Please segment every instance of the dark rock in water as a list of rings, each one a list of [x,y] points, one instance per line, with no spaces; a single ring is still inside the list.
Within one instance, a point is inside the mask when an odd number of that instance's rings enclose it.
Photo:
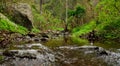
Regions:
[[[98,50],[99,50],[99,47],[96,47],[93,49]]]
[[[4,51],[3,54],[5,56],[12,57],[25,58],[32,59],[36,59],[36,54],[32,53],[31,54],[32,50],[27,51],[19,50],[6,50],[8,51]],[[37,51],[32,51],[35,52]],[[31,52],[30,53],[30,51],[31,51]]]
[[[5,51],[4,53],[3,51],[3,55],[8,56],[13,56],[13,54],[8,52],[9,51]]]
[[[35,38],[35,39],[33,40],[37,42],[41,40],[39,38]]]
[[[6,48],[9,43],[10,43],[10,39],[6,38],[5,39],[0,41],[0,48]]]
[[[17,53],[19,53],[17,51],[13,52],[7,50],[3,52],[3,55],[7,56],[12,57]]]
[[[95,35],[95,31],[93,29],[93,31],[89,33],[87,38],[90,43],[94,43],[95,39],[96,41]]]
[[[33,37],[35,37],[35,34],[33,33],[28,33],[27,35],[32,38]]]
[[[97,31],[93,30],[92,31],[86,34],[82,34],[78,37],[85,39],[88,39],[89,42],[93,44],[94,42],[98,40],[98,35],[97,37],[96,32]]]
[[[45,33],[41,33],[41,36],[45,38],[49,38],[49,36]]]
[[[40,40],[43,41],[47,41],[49,39],[47,38],[42,37]]]
[[[105,51],[101,51],[100,50],[99,55],[108,55],[108,53],[104,50]]]
[[[25,53],[22,55],[18,55],[15,57],[23,58],[34,59],[36,59],[36,55],[35,54]]]
[[[46,33],[41,33],[41,37],[40,40],[43,41],[47,41],[49,37]]]

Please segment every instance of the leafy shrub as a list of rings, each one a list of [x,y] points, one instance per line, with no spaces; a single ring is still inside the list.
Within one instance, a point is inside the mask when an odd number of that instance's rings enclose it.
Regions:
[[[95,29],[96,25],[96,22],[95,21],[91,21],[91,22],[85,24],[81,26],[74,28],[72,32],[73,34],[73,36],[79,36],[83,34],[87,34],[88,33],[94,29]]]
[[[61,27],[61,20],[57,18],[52,16],[52,15],[49,11],[45,11],[41,14],[38,12],[35,6],[32,6],[32,9],[34,17],[34,23],[35,27],[43,30],[51,29],[56,30],[56,27],[59,27],[57,28]],[[48,26],[49,25],[51,26]]]
[[[120,38],[120,33],[119,35],[120,31],[120,19],[116,19],[118,20],[113,20],[113,22],[102,23],[98,25],[99,26],[95,29],[99,30],[98,35],[100,35],[100,36],[105,38],[108,39],[115,39]]]

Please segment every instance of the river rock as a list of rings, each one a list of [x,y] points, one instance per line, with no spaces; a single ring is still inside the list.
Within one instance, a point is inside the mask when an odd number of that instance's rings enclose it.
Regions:
[[[62,46],[58,48],[63,49],[69,49],[73,50],[78,49],[83,49],[94,50],[98,50],[100,48],[96,46],[78,46],[80,47],[72,46]]]
[[[64,50],[78,50],[82,51],[86,54],[91,53],[95,53],[99,56],[105,55],[109,55],[109,52],[101,47],[95,46],[81,46],[77,47],[69,46],[62,46],[57,49]]]
[[[42,40],[43,42],[48,40],[48,38],[45,38],[44,37],[40,38],[41,42]]]
[[[12,18],[12,19],[15,23],[25,27],[29,30],[31,30],[33,27],[33,20],[32,11],[30,5],[26,3],[19,3],[15,4],[11,5],[13,6],[8,6],[6,9],[6,13],[8,13]],[[7,9],[12,8],[9,10]]]
[[[37,43],[39,44],[32,44],[20,45],[16,46],[18,45],[15,46],[23,49],[19,50],[21,49],[15,50],[11,50],[3,51],[3,55],[9,57],[19,58],[24,59],[22,58],[29,59],[38,59],[44,62],[45,61],[50,62],[54,62],[55,60],[54,54],[53,53],[51,49],[50,51],[50,49],[46,47],[41,44]],[[39,47],[36,49],[32,49],[32,47]]]
[[[45,33],[41,33],[41,36],[44,38],[49,38],[49,36]]]
[[[33,37],[37,36],[33,33],[28,33],[27,35],[32,38]]]
[[[23,35],[19,33],[13,33],[9,36],[11,36],[11,38],[16,38],[14,37],[18,38],[23,37]]]
[[[108,53],[104,50],[105,51],[101,51],[100,50],[99,55],[108,55]]]

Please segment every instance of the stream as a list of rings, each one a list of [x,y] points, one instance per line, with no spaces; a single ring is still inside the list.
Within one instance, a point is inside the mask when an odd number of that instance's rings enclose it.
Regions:
[[[57,38],[49,40],[45,42],[36,43],[22,44],[16,44],[11,48],[13,49],[6,50],[0,49],[0,55],[4,56],[3,57],[3,60],[0,61],[0,66],[120,66],[120,45],[119,43],[106,41],[107,42],[95,42],[92,46],[87,40],[78,38],[64,37],[60,37],[62,38]]]

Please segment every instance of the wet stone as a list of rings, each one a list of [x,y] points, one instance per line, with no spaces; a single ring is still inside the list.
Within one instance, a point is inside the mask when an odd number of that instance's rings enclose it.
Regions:
[[[34,59],[36,59],[36,55],[35,54],[25,53],[22,55],[16,55],[16,57],[23,58]]]
[[[16,66],[18,66],[19,63],[19,66],[24,66],[28,65],[26,66],[30,65],[34,66],[34,64],[34,63],[39,65],[35,65],[36,66],[42,65],[45,66],[53,66],[55,61],[55,57],[52,51],[53,50],[51,50],[45,46],[39,43],[36,44],[31,44],[19,45],[15,45],[16,47],[23,48],[27,48],[25,49],[21,49],[11,50],[3,51],[3,53],[2,54],[8,58],[15,58],[13,59],[8,60],[2,64],[4,65],[2,66],[9,66],[7,64],[11,63],[15,65]],[[39,48],[35,49],[31,49],[34,47],[35,47],[35,46]],[[30,62],[31,60],[31,64]],[[24,63],[25,62],[27,63]]]

